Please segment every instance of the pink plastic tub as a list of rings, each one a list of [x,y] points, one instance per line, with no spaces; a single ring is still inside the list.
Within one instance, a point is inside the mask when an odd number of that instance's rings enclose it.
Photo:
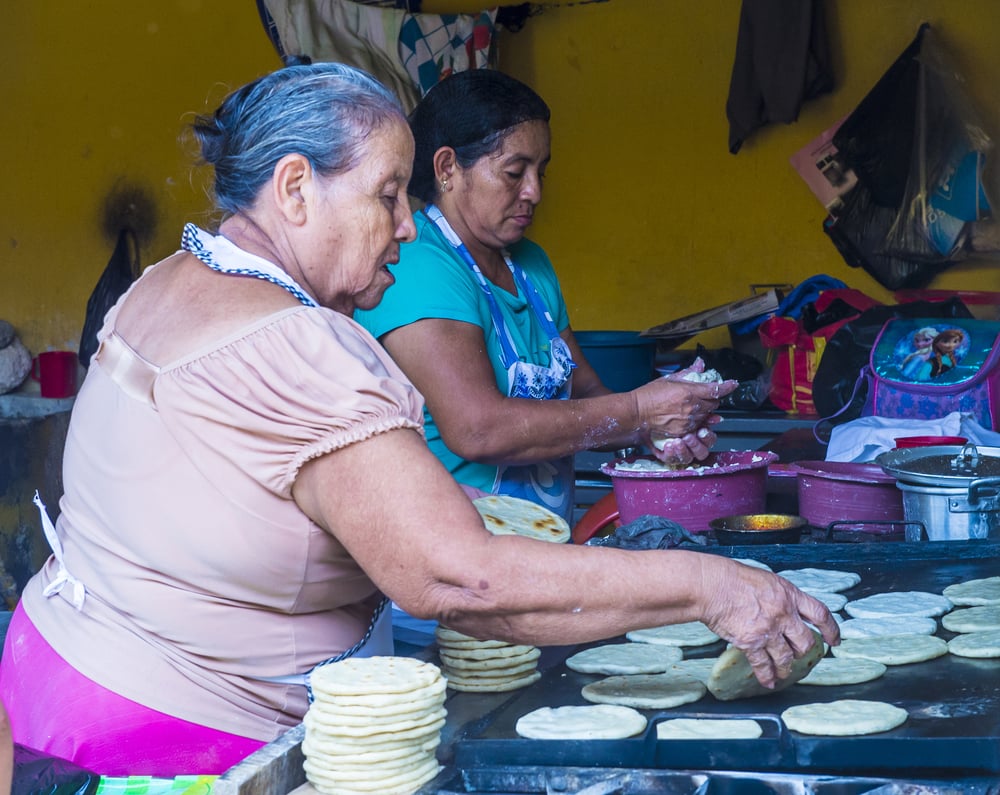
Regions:
[[[601,470],[610,476],[621,523],[626,524],[644,515],[664,516],[678,523],[690,532],[707,532],[712,520],[726,515],[764,513],[767,494],[767,466],[779,458],[775,453],[766,451],[732,451],[715,453],[699,465],[677,470],[641,471],[615,469],[615,463],[602,464]]]

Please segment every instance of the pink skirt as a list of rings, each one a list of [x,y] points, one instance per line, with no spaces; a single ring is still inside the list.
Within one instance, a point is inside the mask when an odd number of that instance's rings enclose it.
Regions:
[[[61,658],[36,629],[19,605],[12,616],[0,661],[0,696],[8,711],[15,743],[70,761],[94,773],[111,777],[142,775],[168,778],[189,774],[218,775],[262,747],[265,742],[222,732],[158,712],[118,695],[80,674]]]

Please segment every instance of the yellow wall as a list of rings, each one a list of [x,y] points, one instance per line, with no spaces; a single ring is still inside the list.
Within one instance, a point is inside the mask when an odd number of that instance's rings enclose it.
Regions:
[[[518,33],[501,35],[501,67],[535,87],[553,107],[554,156],[533,237],[548,249],[561,275],[575,328],[642,328],[749,294],[751,282],[796,283],[816,273],[828,273],[885,301],[892,298],[865,272],[847,267],[820,229],[825,212],[787,162],[790,155],[853,108],[912,38],[922,20],[930,22],[952,54],[991,132],[1000,137],[1000,108],[994,87],[1000,84],[1000,4],[991,0],[827,0],[837,84],[834,93],[806,104],[797,123],[763,128],[735,156],[728,153],[725,110],[740,4],[737,0],[609,0],[603,3],[548,5]],[[225,91],[279,65],[250,0],[145,0],[141,2],[37,0],[10,4],[0,35],[5,68],[0,71],[6,187],[0,194],[0,317],[13,322],[31,350],[77,346],[87,299],[114,245],[102,231],[102,211],[116,189],[137,184],[155,202],[157,227],[141,252],[144,266],[175,250],[184,220],[205,221],[203,177],[177,139],[191,113],[212,110]],[[1000,290],[1000,271],[988,261],[954,267],[931,286],[951,289]],[[481,5],[463,0],[425,0],[426,11],[477,10]],[[691,341],[718,346],[729,341],[722,328]]]

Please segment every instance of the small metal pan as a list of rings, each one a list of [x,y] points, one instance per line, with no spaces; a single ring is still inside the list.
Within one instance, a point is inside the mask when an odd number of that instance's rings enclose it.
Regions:
[[[717,541],[724,545],[746,545],[792,543],[798,543],[803,529],[807,524],[807,520],[801,516],[786,514],[747,514],[722,517],[710,521],[709,525]]]

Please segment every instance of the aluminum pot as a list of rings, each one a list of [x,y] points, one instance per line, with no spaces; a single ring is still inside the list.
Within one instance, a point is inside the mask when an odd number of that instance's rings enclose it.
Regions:
[[[886,473],[894,476],[902,493],[905,519],[923,523],[928,541],[1000,538],[1000,448],[967,444],[963,446],[937,446],[897,449],[879,455],[876,461]],[[906,541],[922,540],[919,528],[906,528]]]
[[[798,513],[816,527],[826,527],[835,522],[843,528],[852,527],[854,531],[876,535],[902,535],[902,527],[891,524],[904,520],[903,500],[895,477],[887,474],[878,464],[814,460],[794,462],[790,468],[797,476]]]
[[[775,453],[767,451],[730,451],[710,454],[704,462],[678,469],[636,470],[618,468],[622,461],[603,464],[600,470],[610,476],[621,523],[626,524],[644,515],[665,516],[692,532],[707,532],[712,519],[722,516],[764,513],[767,493],[767,466],[779,458]],[[633,463],[638,460],[655,461],[650,457],[628,458],[625,463]]]

